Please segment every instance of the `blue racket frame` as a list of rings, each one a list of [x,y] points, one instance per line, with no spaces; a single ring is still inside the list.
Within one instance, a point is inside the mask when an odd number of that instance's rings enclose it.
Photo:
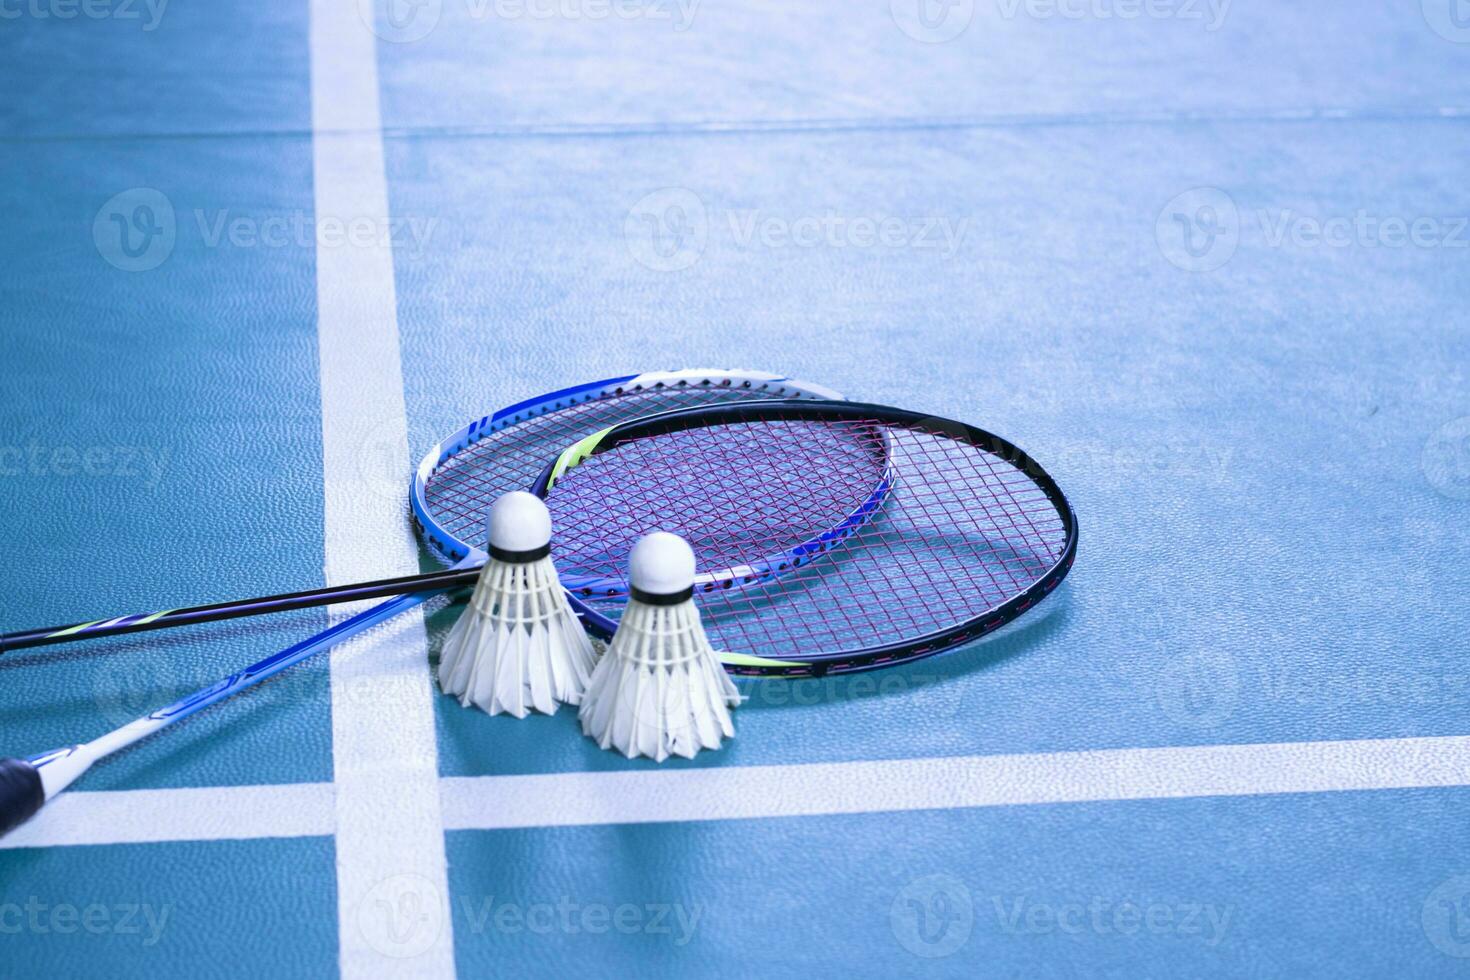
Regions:
[[[422,538],[439,560],[452,566],[477,553],[483,563],[485,550],[458,538],[441,523],[427,502],[427,485],[443,464],[493,433],[530,419],[609,396],[650,389],[720,386],[767,392],[774,398],[797,397],[842,401],[844,396],[824,386],[774,374],[745,370],[714,371],[694,369],[623,376],[587,383],[520,402],[472,422],[428,451],[416,470],[410,485],[410,507]]]

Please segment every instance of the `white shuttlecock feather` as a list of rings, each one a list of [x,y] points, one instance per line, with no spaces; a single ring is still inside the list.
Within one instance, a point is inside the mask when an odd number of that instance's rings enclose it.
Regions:
[[[544,503],[534,495],[518,491],[501,496],[492,506],[489,519],[491,552],[467,607],[443,644],[438,672],[440,687],[467,707],[472,703],[493,715],[504,712],[522,719],[531,710],[552,714],[559,703],[580,704],[596,659],[591,642],[568,605],[549,553],[550,519]]]
[[[696,561],[688,544],[676,535],[658,532],[639,539],[630,558],[630,579],[634,588],[610,645],[595,667],[579,712],[583,731],[605,749],[615,749],[630,758],[641,755],[662,762],[672,754],[691,759],[699,750],[720,748],[723,739],[735,735],[730,710],[743,700],[710,644],[691,596]]]

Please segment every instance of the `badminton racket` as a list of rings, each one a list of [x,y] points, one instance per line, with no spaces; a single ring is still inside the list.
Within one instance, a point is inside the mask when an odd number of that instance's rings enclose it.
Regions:
[[[72,642],[418,592],[436,593],[473,585],[478,575],[478,562],[470,567],[177,609],[136,614],[0,634],[0,653]],[[508,471],[488,470],[483,455],[465,459],[460,450],[501,425],[506,415],[530,417],[526,412],[565,411],[554,406],[582,389],[570,389],[520,404],[471,424],[425,460],[426,471],[414,483],[413,512],[436,555],[447,564],[458,565],[471,549],[448,544],[470,530],[477,508],[484,509],[498,494],[524,486]],[[679,386],[690,379],[681,377],[662,381],[654,374],[600,382],[591,385],[605,397],[608,385],[621,381],[630,385],[635,398],[641,389],[649,395],[649,409],[656,412],[677,404],[770,394],[753,372],[699,373],[695,395]],[[563,583],[586,594],[619,597],[620,581],[602,576],[580,576]],[[879,472],[868,498],[842,521],[847,527],[859,523],[881,503],[888,486]],[[785,379],[788,388],[812,397],[834,394],[826,389]],[[496,461],[496,465],[530,462],[536,455],[517,453],[508,460]],[[879,449],[874,462],[880,469],[886,461]],[[723,576],[712,572],[701,579],[712,582]],[[590,425],[596,412],[583,412]],[[547,398],[557,399],[548,410]]]
[[[460,572],[484,563],[486,555],[475,541],[481,533],[484,513],[493,499],[507,490],[523,488],[534,479],[546,454],[615,423],[670,409],[766,398],[839,398],[827,388],[761,372],[689,370],[628,376],[583,385],[527,400],[471,423],[430,451],[414,475],[411,490],[412,509],[423,538],[434,552]],[[0,835],[27,819],[98,760],[424,602],[438,592],[422,591],[395,597],[180,700],[87,743],[61,748],[23,759],[0,759]],[[595,572],[581,580],[593,590],[605,577]],[[887,491],[875,482],[868,495]]]
[[[531,489],[545,499],[558,529],[551,552],[561,574],[618,577],[634,542],[652,530],[674,531],[693,545],[700,567],[762,569],[763,556],[799,547],[785,567],[770,569],[760,589],[733,589],[718,581],[696,585],[694,597],[715,648],[758,654],[756,663],[725,659],[732,673],[797,676],[865,670],[927,657],[980,637],[1031,609],[1067,575],[1077,548],[1077,518],[1058,485],[1035,461],[1009,441],[973,426],[895,408],[846,402],[760,401],[683,409],[618,424],[583,440],[549,462]],[[880,511],[836,536],[817,532],[865,500],[879,444],[889,464],[890,489]],[[571,603],[591,632],[610,637],[625,606],[571,590]]]

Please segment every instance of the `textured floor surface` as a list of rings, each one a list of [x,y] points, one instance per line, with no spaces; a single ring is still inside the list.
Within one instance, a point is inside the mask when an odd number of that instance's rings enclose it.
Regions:
[[[407,618],[110,759],[0,848],[0,976],[646,975],[659,976],[1466,976],[1470,964],[1470,246],[1470,8],[1461,0],[1289,4],[1257,0],[608,0],[27,1],[0,7],[0,482],[3,630],[390,575],[420,567],[402,504],[411,463],[467,419],[537,393],[612,375],[675,367],[749,366],[980,424],[1025,446],[1063,485],[1081,517],[1080,559],[1064,587],[1011,628],[945,657],[854,680],[749,683],[733,744],[692,762],[632,763],[596,749],[564,714],[521,722],[464,710],[429,685],[430,661],[455,612]],[[8,655],[0,663],[0,753],[24,755],[95,736],[324,627],[321,612]]]

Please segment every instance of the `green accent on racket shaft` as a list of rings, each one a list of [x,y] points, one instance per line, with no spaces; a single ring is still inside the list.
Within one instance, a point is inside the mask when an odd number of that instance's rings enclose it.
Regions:
[[[553,487],[565,472],[579,465],[592,455],[596,448],[613,427],[607,427],[588,436],[564,450],[557,460],[547,484],[547,490]]]
[[[64,630],[49,635],[49,638],[54,638],[75,635],[102,624],[108,620],[99,620],[92,622],[79,624]]]
[[[151,623],[165,616],[172,614],[179,610],[164,610],[151,615],[137,621],[137,625],[143,625]]]

